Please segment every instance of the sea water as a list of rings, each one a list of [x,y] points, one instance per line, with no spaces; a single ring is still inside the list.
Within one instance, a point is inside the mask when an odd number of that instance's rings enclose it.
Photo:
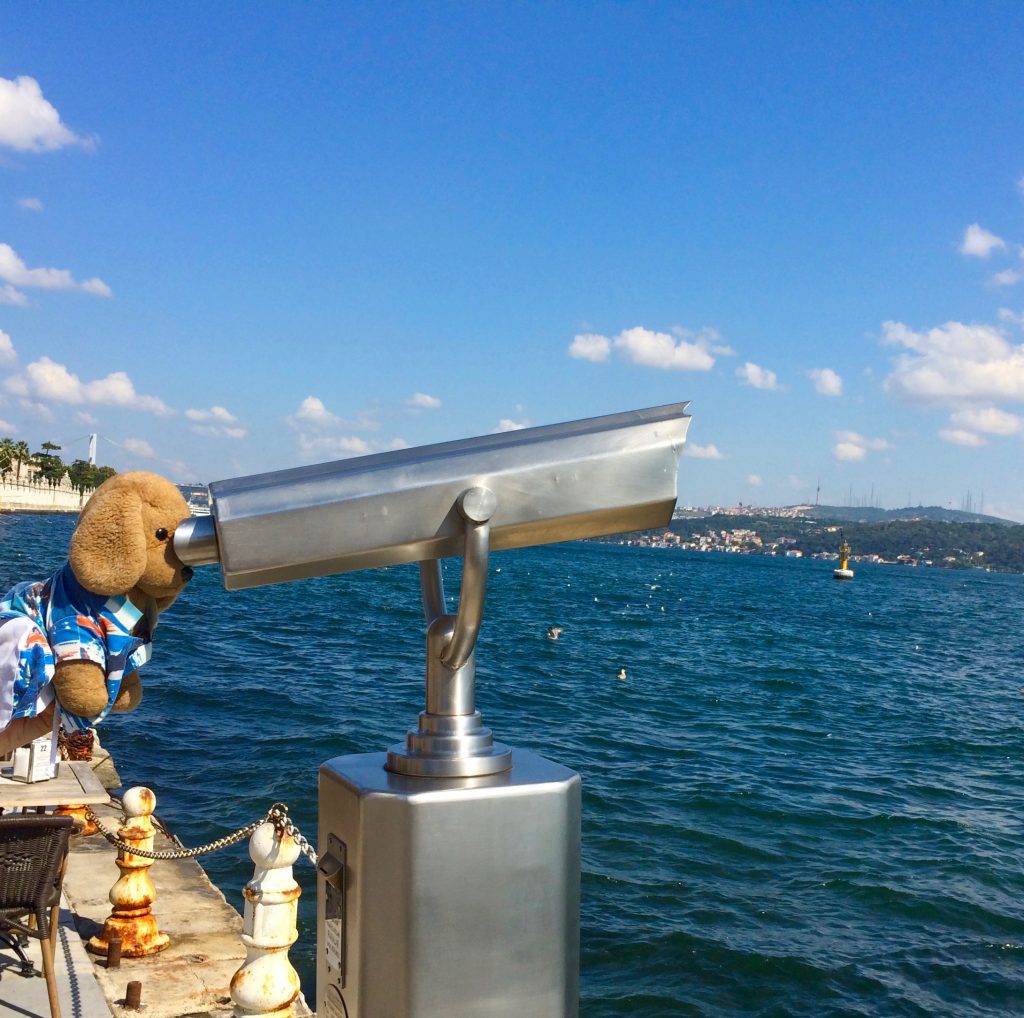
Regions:
[[[478,648],[478,705],[497,738],[575,768],[583,777],[582,1016],[594,1018],[694,1015],[1007,1015],[1024,1013],[1024,576],[861,564],[851,584],[831,580],[832,563],[578,543],[492,555],[486,612]],[[145,699],[137,713],[111,718],[100,729],[126,784],[146,784],[157,794],[158,812],[187,845],[204,843],[259,816],[275,799],[286,802],[301,830],[315,840],[318,766],[337,754],[384,750],[414,725],[423,697],[423,626],[417,570],[411,565],[228,594],[215,567],[202,569],[156,631],[153,660],[142,671]],[[0,516],[0,586],[45,575],[62,564],[74,520],[64,517]],[[312,866],[300,859],[300,939],[291,952],[308,999],[314,999],[315,883]],[[252,870],[244,843],[202,859],[208,872],[237,908]],[[457,563],[444,566],[450,594],[457,593]],[[557,641],[546,638],[551,625],[565,627]]]

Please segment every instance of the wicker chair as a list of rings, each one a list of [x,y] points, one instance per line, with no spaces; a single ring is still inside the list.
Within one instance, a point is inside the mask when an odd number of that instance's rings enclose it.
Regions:
[[[61,1018],[54,967],[61,887],[68,854],[70,836],[75,828],[74,818],[67,816],[37,815],[0,816],[0,947],[12,948],[21,960],[23,975],[35,972],[18,941],[27,936],[40,940],[51,1018]],[[34,929],[26,921],[30,915],[35,919]]]

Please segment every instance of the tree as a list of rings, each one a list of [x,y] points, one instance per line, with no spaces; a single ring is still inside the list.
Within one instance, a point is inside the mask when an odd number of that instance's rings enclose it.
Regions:
[[[71,464],[67,471],[72,486],[82,495],[87,490],[96,488],[107,478],[115,475],[116,471],[108,466],[97,467],[84,460],[78,459]]]
[[[23,441],[14,443],[12,454],[16,463],[16,480],[20,482],[21,469],[24,463],[28,461],[31,457],[30,449],[27,443]]]
[[[69,479],[75,490],[82,494],[87,490],[96,487],[95,476],[96,468],[86,460],[76,459],[70,466],[67,471]]]
[[[52,487],[59,485],[67,470],[61,459],[55,454],[63,447],[48,441],[42,444],[41,450],[35,454],[35,463],[39,471],[39,479],[44,480]]]
[[[15,443],[11,438],[6,437],[0,440],[0,478],[1,476],[4,480],[11,471],[15,457]]]

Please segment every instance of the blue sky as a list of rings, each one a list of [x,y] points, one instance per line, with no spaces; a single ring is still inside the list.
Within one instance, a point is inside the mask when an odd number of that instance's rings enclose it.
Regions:
[[[822,502],[961,505],[967,493],[987,511],[1024,521],[1024,7],[993,4],[355,4],[5,5],[0,13],[0,434],[65,444],[65,459],[85,455],[85,435],[99,432],[101,462],[199,481],[687,399],[694,417],[679,487],[683,504],[788,504],[813,498],[820,479]]]

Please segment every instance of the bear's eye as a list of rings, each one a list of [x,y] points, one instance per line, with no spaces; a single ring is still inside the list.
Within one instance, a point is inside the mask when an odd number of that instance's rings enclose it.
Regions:
[[[155,533],[156,539],[160,541],[165,541],[168,537],[168,532],[166,528],[158,528]]]

